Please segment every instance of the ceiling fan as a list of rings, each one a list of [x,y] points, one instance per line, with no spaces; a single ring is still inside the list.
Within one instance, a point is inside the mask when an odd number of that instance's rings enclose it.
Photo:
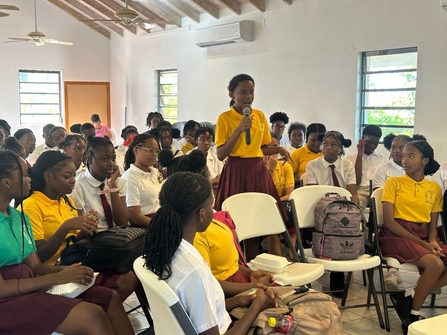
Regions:
[[[19,8],[15,6],[11,5],[1,5],[0,3],[0,10],[15,10],[19,10]],[[0,17],[5,17],[11,15],[8,13],[2,12],[0,11]]]
[[[37,46],[42,46],[46,44],[47,43],[56,44],[67,45],[71,45],[74,43],[70,42],[66,42],[46,37],[45,35],[37,30],[37,17],[36,0],[34,0],[34,4],[35,24],[35,29],[34,31],[29,33],[28,37],[22,38],[8,38],[12,41],[6,41],[2,43],[23,42],[33,42]]]
[[[115,16],[118,19],[97,19],[79,20],[85,22],[92,22],[90,21],[99,22],[105,22],[103,21],[117,23],[125,25],[132,25],[140,27],[144,29],[150,29],[155,27],[155,24],[169,24],[174,22],[162,20],[149,20],[143,19],[139,16],[137,12],[133,10],[128,8],[127,0],[125,0],[125,9],[116,11]]]

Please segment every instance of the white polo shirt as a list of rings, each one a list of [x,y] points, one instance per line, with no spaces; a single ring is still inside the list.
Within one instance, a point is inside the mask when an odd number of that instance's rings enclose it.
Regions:
[[[441,187],[442,189],[442,194],[444,194],[444,193],[447,188],[447,162],[443,162],[437,172],[431,176],[427,176],[427,179],[430,180],[437,182]]]
[[[98,230],[100,231],[109,229],[105,216],[100,196],[97,192],[100,191],[99,187],[104,181],[105,185],[104,190],[108,190],[107,180],[103,181],[100,181],[94,178],[87,168],[83,173],[76,177],[76,182],[75,187],[71,195],[70,195],[74,202],[78,210],[81,210],[85,213],[92,209],[98,212],[99,217]],[[123,178],[118,178],[116,182],[117,183],[118,191],[120,197],[125,197],[127,190],[127,183]],[[110,205],[112,204],[110,196],[110,193],[105,193],[106,197]]]
[[[349,185],[355,185],[356,183],[355,173],[354,166],[348,161],[339,157],[334,163],[329,163],[323,159],[325,157],[320,157],[309,162],[306,167],[306,184],[333,185],[332,171],[330,167],[331,164],[335,164],[335,173],[337,177],[340,187],[345,188]]]
[[[286,147],[290,145],[290,142],[288,137],[287,137],[284,133],[279,141],[279,145],[283,147]]]
[[[219,283],[213,276],[209,267],[195,247],[183,239],[171,262],[172,274],[166,281],[175,292],[190,318],[198,333],[201,333],[217,325],[221,334],[225,333],[231,323],[231,319],[225,307],[225,297],[222,289]]]
[[[369,186],[369,180],[371,180],[376,168],[381,165],[387,163],[388,157],[375,151],[369,155],[363,154],[362,157],[362,177],[361,182],[359,186]],[[349,161],[355,168],[355,163],[358,153],[354,152],[346,157],[345,159]]]
[[[32,166],[36,162],[38,157],[44,152],[47,151],[51,151],[51,150],[55,151],[59,150],[57,146],[52,148],[47,145],[44,143],[42,144],[38,145],[33,152],[33,153],[30,154],[27,160]]]
[[[377,167],[371,178],[373,188],[378,188],[383,187],[387,178],[391,176],[401,176],[405,173],[403,168],[397,164],[391,159],[388,162]]]
[[[127,188],[126,201],[127,207],[140,206],[141,215],[146,215],[155,213],[159,207],[159,203],[158,196],[162,186],[161,178],[159,178],[159,171],[152,167],[148,168],[150,172],[146,172],[140,169],[131,163],[130,167],[121,177],[127,181]]]

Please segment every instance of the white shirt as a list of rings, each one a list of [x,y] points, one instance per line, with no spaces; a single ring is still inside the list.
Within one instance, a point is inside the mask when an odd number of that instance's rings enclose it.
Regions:
[[[373,189],[383,187],[387,178],[391,176],[400,176],[404,175],[404,169],[400,166],[397,164],[391,159],[386,163],[378,166],[375,171],[371,178],[372,182]]]
[[[52,150],[57,151],[58,149],[58,147],[54,147],[52,148],[46,145],[46,143],[44,143],[39,145],[38,145],[33,152],[34,153],[31,153],[27,159],[30,164],[33,165],[37,160],[37,159],[43,152]]]
[[[127,181],[127,188],[126,201],[127,207],[140,206],[141,215],[146,215],[154,213],[159,209],[159,203],[158,196],[162,186],[159,178],[159,174],[158,170],[152,167],[149,168],[150,172],[146,172],[140,169],[131,163],[130,167],[121,177]]]
[[[207,160],[207,166],[209,170],[210,174],[210,179],[214,179],[215,178],[220,174],[221,174],[224,164],[224,162],[223,162],[218,159],[216,154],[210,148],[208,151],[206,158]],[[196,146],[193,150],[198,150]],[[186,154],[190,154],[192,150],[191,150]]]
[[[332,172],[330,167],[331,163],[328,163],[322,156],[309,162],[306,167],[306,184],[330,185],[334,185],[332,176]],[[340,187],[345,188],[349,185],[355,185],[356,183],[355,173],[354,166],[348,161],[340,157],[332,164],[336,165],[334,170],[338,180]]]
[[[377,152],[374,152],[369,155],[363,154],[362,159],[362,177],[361,182],[359,186],[369,186],[369,180],[371,180],[376,168],[380,165],[387,163],[388,159],[386,156]],[[355,169],[355,163],[358,153],[354,152],[346,157],[346,160],[350,161]]]
[[[173,289],[190,318],[198,333],[201,333],[217,325],[221,334],[225,333],[231,323],[231,319],[225,307],[225,297],[222,288],[212,274],[210,269],[205,261],[197,250],[187,241],[182,239],[180,246],[175,253],[171,263],[172,271],[171,277],[166,280],[167,284]]]
[[[296,150],[299,149],[292,146],[293,145],[289,145],[285,147],[288,151],[290,153],[291,153]]]
[[[443,195],[444,193],[447,188],[447,162],[443,162],[437,172],[431,176],[427,176],[427,180],[431,180],[436,182],[441,186]]]
[[[279,141],[279,145],[285,147],[290,145],[290,143],[289,138],[285,135],[283,134],[280,140]]]
[[[75,187],[71,195],[70,195],[74,202],[78,210],[82,210],[85,213],[92,209],[98,212],[99,217],[98,230],[100,231],[109,229],[105,216],[100,196],[96,193],[100,190],[99,186],[104,182],[106,184],[103,190],[108,190],[109,188],[106,181],[100,181],[94,178],[86,168],[85,172],[76,177],[76,182]],[[125,197],[127,190],[127,182],[121,178],[117,178],[116,184],[117,182],[118,192],[120,197]],[[110,193],[105,193],[106,197],[110,205],[112,204],[110,196]]]
[[[124,166],[125,156],[128,149],[128,147],[121,144],[115,149],[116,159],[116,164],[120,169],[121,174],[124,173]]]

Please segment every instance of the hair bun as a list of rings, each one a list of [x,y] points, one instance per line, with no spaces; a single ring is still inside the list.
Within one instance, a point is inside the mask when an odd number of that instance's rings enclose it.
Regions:
[[[166,150],[161,150],[158,155],[158,159],[160,166],[165,167],[167,167],[172,161],[174,157],[173,152],[170,150],[168,150],[164,149]]]
[[[189,156],[189,163],[196,169],[202,169],[206,164],[206,157],[202,151],[198,150],[194,150],[186,156]]]
[[[344,139],[342,145],[343,143],[343,147],[348,148],[351,146],[352,142],[350,139]]]

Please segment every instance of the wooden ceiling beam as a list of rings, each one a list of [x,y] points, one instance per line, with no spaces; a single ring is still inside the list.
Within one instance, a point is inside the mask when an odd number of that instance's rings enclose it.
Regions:
[[[109,9],[105,6],[99,3],[94,0],[81,0],[85,3],[92,8],[100,12],[107,17],[111,19],[117,19],[114,12]],[[121,24],[118,24],[122,27],[126,29],[134,34],[136,34],[136,29],[135,27]]]
[[[146,7],[138,2],[132,0],[128,0],[128,6],[142,15],[149,20],[163,20],[163,18],[162,18],[151,11]],[[161,23],[157,24],[156,25],[163,29],[165,29],[166,24],[159,24]],[[125,0],[121,1],[125,2]]]
[[[229,9],[235,13],[235,14],[240,15],[241,13],[241,5],[235,0],[218,0]]]
[[[64,11],[79,20],[84,20],[89,19],[89,18],[81,14],[75,10],[59,0],[48,0],[48,1]],[[102,35],[110,39],[110,31],[104,28],[100,27],[98,27],[95,23],[91,22],[82,22],[85,24]]]
[[[178,0],[165,0],[168,2],[172,5],[178,9],[194,21],[198,23],[200,23],[200,13],[197,12],[189,6],[185,4]],[[259,0],[261,1],[263,0]]]
[[[81,3],[75,0],[66,0],[64,1],[81,12],[86,15],[93,19],[104,19],[104,17],[99,15],[93,10],[85,6]],[[102,21],[100,22],[92,22],[94,23],[103,25],[107,24],[106,28],[110,29],[116,33],[121,36],[125,36],[124,35],[123,29],[122,29],[117,26],[116,26],[114,22],[106,22]]]
[[[114,1],[112,0],[98,0],[107,6],[113,9],[115,12],[120,10],[124,10],[125,8],[126,7],[122,6]],[[131,25],[127,25],[127,26],[135,35],[137,28],[136,27]]]
[[[216,19],[219,19],[219,9],[207,0],[190,0],[193,2],[203,9],[203,10]]]
[[[144,3],[150,10],[156,13],[164,19],[169,20],[167,21],[172,21],[176,26],[181,27],[181,18],[179,15],[169,8],[163,5],[159,2],[156,0],[141,0],[140,2]]]
[[[260,11],[263,12],[265,12],[265,0],[249,0],[247,1]],[[291,1],[292,0],[287,0],[289,1]]]
[[[292,0],[282,0],[288,5],[292,5]]]

